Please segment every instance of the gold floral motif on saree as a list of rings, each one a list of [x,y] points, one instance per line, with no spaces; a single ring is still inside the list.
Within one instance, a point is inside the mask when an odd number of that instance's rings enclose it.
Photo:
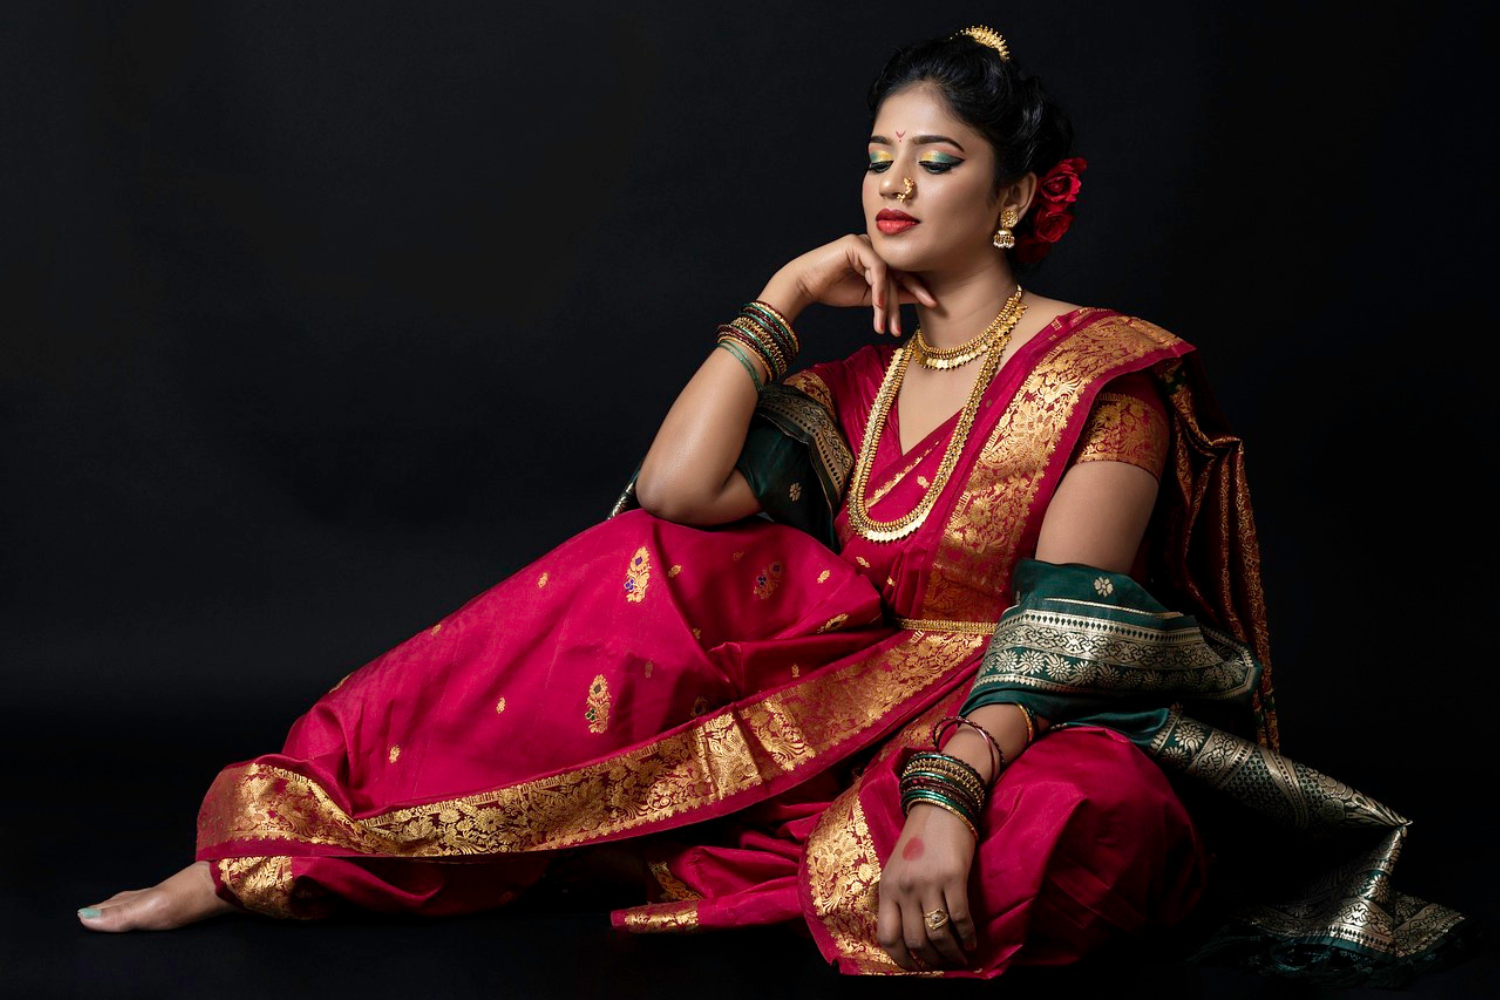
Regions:
[[[700,930],[697,899],[641,905],[626,910],[623,915],[624,928],[635,933],[680,933]]]
[[[980,653],[984,636],[905,633],[851,664],[810,675],[797,684],[705,716],[680,729],[596,763],[490,791],[356,818],[347,812],[313,779],[282,767],[252,762],[223,769],[211,786],[199,814],[199,848],[243,840],[288,841],[340,847],[362,855],[433,858],[562,848],[662,822],[754,789],[804,767],[826,751],[870,733],[903,704],[940,684]]]
[[[649,864],[649,870],[661,887],[666,901],[675,902],[701,899],[702,895],[693,890],[673,874],[666,860],[651,860]]]
[[[816,629],[816,633],[820,634],[839,629],[846,623],[849,616],[847,613],[840,613],[831,617],[822,625]]]
[[[867,505],[872,507],[904,480],[907,475],[925,460],[933,452],[930,446],[872,492]],[[925,477],[917,476],[917,483],[925,489],[929,484]]]
[[[1081,436],[1081,443],[1073,458],[1075,464],[1097,461],[1116,461],[1134,465],[1147,471],[1159,480],[1166,463],[1169,431],[1162,414],[1142,400],[1132,395],[1109,392],[1101,392]]]
[[[919,617],[964,620],[997,619],[1009,595],[1001,593],[1021,555],[1020,547],[1052,455],[1074,415],[1084,390],[1102,376],[1181,341],[1161,327],[1133,317],[1117,315],[1104,317],[1063,338],[1040,359],[1009,402],[984,445],[946,525],[933,564]],[[1086,306],[1079,314],[1078,323],[1100,310]]]
[[[608,683],[604,675],[600,674],[593,679],[588,691],[584,715],[590,731],[597,734],[607,732],[611,707]]]
[[[648,549],[643,545],[634,553],[628,566],[624,588],[627,601],[634,603],[643,602],[649,584],[651,567]]]
[[[212,863],[216,865],[222,882],[246,910],[280,919],[313,919],[327,915],[332,910],[333,902],[326,892],[314,886],[298,884],[293,874],[290,856],[278,855],[218,859]]]
[[[781,563],[777,561],[769,564],[760,571],[757,575],[752,589],[755,596],[762,600],[769,598],[776,590],[780,584],[783,571]]]
[[[547,571],[543,571],[539,576],[536,582],[537,588],[545,588],[549,581],[549,574]]]

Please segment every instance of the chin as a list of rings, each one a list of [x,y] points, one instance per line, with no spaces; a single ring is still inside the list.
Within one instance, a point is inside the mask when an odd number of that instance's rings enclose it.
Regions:
[[[887,236],[877,230],[871,230],[872,238],[872,246],[889,265],[904,271],[917,272],[930,265],[930,255],[909,239],[908,235]]]

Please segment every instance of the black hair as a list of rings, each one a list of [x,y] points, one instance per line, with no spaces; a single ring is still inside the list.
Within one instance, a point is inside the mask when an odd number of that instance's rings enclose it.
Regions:
[[[988,140],[996,152],[992,199],[998,197],[1001,188],[1031,171],[1041,178],[1060,161],[1073,153],[1074,132],[1068,116],[1047,94],[1039,77],[1025,73],[1013,55],[1002,61],[998,51],[964,34],[929,39],[902,47],[892,55],[869,88],[867,100],[872,122],[882,102],[891,94],[908,86],[930,81],[942,93],[953,114]],[[1041,200],[1039,194],[1014,230],[1018,240],[1029,234]],[[1012,268],[1025,269],[1036,266],[1018,263],[1013,250],[1006,252]],[[1076,214],[1076,202],[1069,209]]]

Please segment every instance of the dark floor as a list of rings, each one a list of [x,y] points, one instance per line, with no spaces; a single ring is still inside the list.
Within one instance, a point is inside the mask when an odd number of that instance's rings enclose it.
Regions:
[[[191,856],[193,819],[203,790],[221,764],[253,754],[245,749],[279,727],[274,721],[233,729],[204,722],[186,730],[180,722],[147,734],[117,735],[111,719],[86,723],[31,716],[7,719],[8,760],[13,766],[0,832],[4,861],[1,898],[0,993],[7,997],[278,997],[352,995],[463,997],[530,996],[654,997],[708,988],[716,1000],[755,996],[817,997],[911,989],[910,981],[841,977],[824,964],[810,940],[778,929],[684,937],[627,935],[612,931],[607,916],[611,899],[545,894],[520,907],[449,919],[337,919],[309,925],[235,916],[168,933],[109,935],[90,933],[77,925],[74,910],[123,888],[141,887],[177,869]],[[1028,997],[1058,989],[1176,997],[1389,996],[1387,991],[1296,988],[1219,968],[1192,966],[1131,946],[1062,971],[1021,970],[1002,979]],[[1408,991],[1417,997],[1500,996],[1500,961],[1488,951],[1452,969],[1423,977]],[[1450,882],[1443,866],[1475,851],[1429,859],[1417,876],[1451,885],[1439,898],[1472,914],[1494,917],[1484,882]],[[996,983],[951,980],[942,989],[960,996],[998,988]],[[1423,833],[1447,844],[1442,830]]]

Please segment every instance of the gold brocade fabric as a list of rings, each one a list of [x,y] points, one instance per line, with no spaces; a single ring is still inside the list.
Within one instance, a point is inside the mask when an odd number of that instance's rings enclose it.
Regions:
[[[1144,401],[1125,394],[1102,392],[1094,407],[1073,460],[1075,464],[1097,461],[1116,461],[1134,465],[1149,472],[1159,480],[1165,466],[1169,441],[1169,431],[1164,417]]]
[[[905,702],[946,681],[955,668],[976,657],[985,636],[959,633],[908,632],[856,662],[807,679],[801,684],[707,715],[695,724],[598,763],[516,785],[364,817],[351,816],[315,780],[287,769],[253,762],[223,769],[210,788],[199,814],[199,847],[248,840],[259,842],[291,841],[344,848],[354,854],[417,858],[507,853],[568,847],[646,827],[760,787],[767,782],[804,767],[822,752],[860,735]]]

